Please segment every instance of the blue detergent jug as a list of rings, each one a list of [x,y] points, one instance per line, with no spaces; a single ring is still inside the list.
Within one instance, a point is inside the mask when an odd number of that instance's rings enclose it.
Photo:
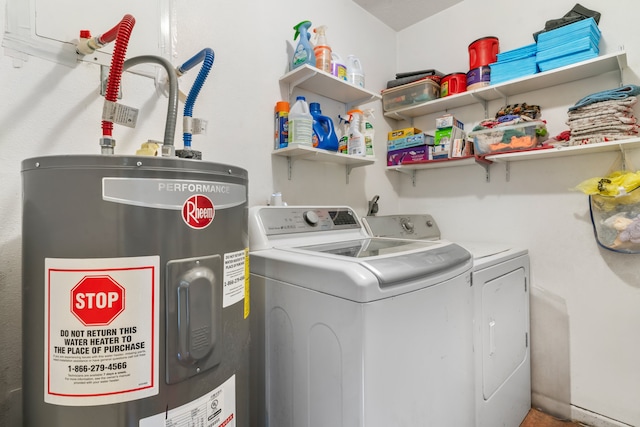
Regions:
[[[333,122],[331,118],[322,115],[319,103],[315,102],[309,105],[310,112],[313,118],[313,146],[317,148],[332,151],[338,151],[339,140],[334,128]]]

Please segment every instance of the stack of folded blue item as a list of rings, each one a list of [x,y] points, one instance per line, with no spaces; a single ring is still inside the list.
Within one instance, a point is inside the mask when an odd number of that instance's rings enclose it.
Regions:
[[[536,44],[532,44],[509,51],[497,54],[497,62],[490,64],[491,73],[490,78],[490,84],[492,85],[517,78],[537,73],[536,55],[537,51]]]
[[[568,25],[546,32],[540,33],[538,37],[536,59],[537,64],[540,71],[545,71],[593,58],[598,56],[599,52],[598,46],[601,38],[601,33],[594,19],[590,17]]]

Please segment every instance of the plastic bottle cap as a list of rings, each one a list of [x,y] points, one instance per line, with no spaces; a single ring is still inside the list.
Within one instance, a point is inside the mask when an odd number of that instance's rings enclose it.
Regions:
[[[358,109],[355,109],[348,111],[347,114],[363,114],[363,111]]]
[[[80,30],[80,33],[79,38],[82,39],[86,39],[91,38],[91,34],[90,30]]]
[[[288,112],[290,108],[289,102],[285,101],[279,101],[276,103],[275,110],[277,112],[285,111]]]
[[[303,96],[297,96],[296,100],[301,100],[306,101],[306,98]]]

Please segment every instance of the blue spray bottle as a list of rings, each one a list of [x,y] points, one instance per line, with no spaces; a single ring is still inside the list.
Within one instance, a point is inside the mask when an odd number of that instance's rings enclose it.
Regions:
[[[295,30],[294,41],[300,36],[300,40],[293,54],[290,66],[291,71],[304,64],[315,65],[315,56],[312,45],[310,41],[311,36],[308,31],[312,24],[310,21],[302,21],[292,28]]]
[[[317,148],[332,151],[337,151],[339,146],[339,141],[332,119],[326,116],[323,116],[320,107],[319,103],[314,102],[309,105],[310,112],[313,118],[313,146]]]

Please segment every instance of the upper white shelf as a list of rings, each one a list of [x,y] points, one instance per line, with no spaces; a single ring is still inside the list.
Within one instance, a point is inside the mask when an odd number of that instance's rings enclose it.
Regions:
[[[289,72],[281,77],[279,82],[288,85],[290,96],[296,87],[318,94],[349,105],[355,105],[381,99],[381,95],[349,83],[317,68],[309,65],[304,65]]]
[[[329,162],[346,165],[352,167],[356,167],[369,165],[375,163],[375,158],[350,155],[333,152],[299,144],[291,144],[290,146],[280,149],[275,150],[271,153],[274,155],[283,156],[297,160],[301,159],[308,160]]]
[[[501,83],[437,99],[421,104],[383,113],[386,117],[401,120],[449,110],[486,101],[496,100],[519,94],[600,75],[607,72],[624,69],[627,65],[626,51],[620,51],[615,53],[604,55],[588,60],[566,66]]]

